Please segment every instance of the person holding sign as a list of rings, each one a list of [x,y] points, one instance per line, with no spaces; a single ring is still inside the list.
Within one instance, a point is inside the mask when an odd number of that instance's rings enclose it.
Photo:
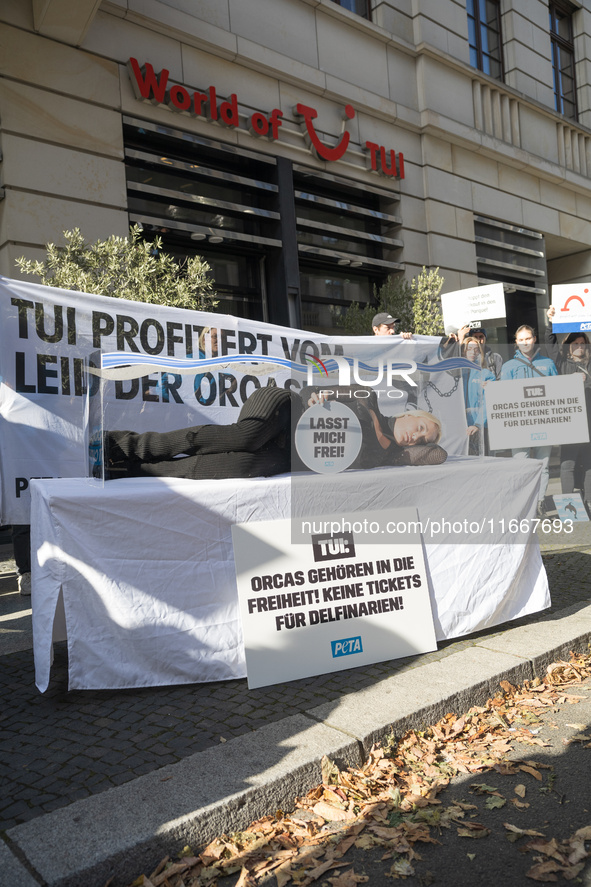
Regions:
[[[584,378],[584,389],[588,423],[591,439],[591,350],[588,336],[582,332],[571,332],[565,337],[561,348],[556,335],[548,325],[545,334],[545,341],[547,353],[554,361],[560,374],[582,374]],[[591,442],[562,445],[560,453],[560,464],[561,487],[563,494],[570,494],[580,485],[587,508],[591,510]],[[551,323],[556,311],[555,307],[551,306],[547,312],[548,319]]]
[[[487,344],[487,332],[485,328],[481,327],[477,328],[470,328],[469,335],[471,338],[475,338],[480,345],[482,350],[482,366],[492,373],[495,379],[499,379],[502,368],[503,360],[500,354],[493,351]]]
[[[440,356],[444,359],[456,356],[462,353],[462,349],[465,344],[468,337],[475,338],[482,347],[483,351],[483,359],[482,366],[494,374],[495,379],[499,379],[503,363],[503,359],[499,353],[493,351],[487,344],[487,332],[485,328],[481,327],[473,327],[469,324],[464,324],[456,333],[452,333],[446,338],[442,338],[440,345]]]
[[[538,346],[534,329],[528,325],[521,325],[515,333],[516,352],[513,359],[506,362],[501,371],[501,381],[515,379],[537,379],[541,377],[558,375],[554,361],[542,355]],[[512,448],[513,457],[530,458],[536,458],[542,461],[542,475],[539,494],[538,509],[538,516],[543,517],[545,510],[544,502],[549,479],[549,460],[551,452],[551,446],[542,446],[538,447]]]
[[[483,449],[486,454],[489,450],[487,435],[487,427],[486,414],[484,408],[484,386],[490,381],[495,381],[496,376],[485,364],[485,352],[481,340],[475,336],[469,336],[464,340],[463,355],[473,363],[479,365],[480,369],[475,368],[463,373],[464,379],[464,394],[466,407],[467,433],[469,440],[469,455],[478,455],[480,451],[480,441],[482,440]]]

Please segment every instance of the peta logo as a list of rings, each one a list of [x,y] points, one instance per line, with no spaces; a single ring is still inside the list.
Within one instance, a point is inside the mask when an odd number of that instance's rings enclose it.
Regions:
[[[538,432],[536,433],[532,433],[530,437],[531,437],[531,440],[541,441],[542,440],[546,440],[547,438],[547,433],[545,432]]]
[[[530,386],[524,386],[524,398],[545,397],[545,385],[532,385]]]
[[[580,325],[580,329],[583,330],[591,330],[591,323],[581,323]]]
[[[353,536],[352,532],[344,532],[337,536],[325,535],[312,535],[313,554],[315,562],[321,561],[355,557],[355,548]]]
[[[331,641],[332,657],[335,658],[341,657],[363,652],[362,641],[361,636],[360,636],[339,640]]]

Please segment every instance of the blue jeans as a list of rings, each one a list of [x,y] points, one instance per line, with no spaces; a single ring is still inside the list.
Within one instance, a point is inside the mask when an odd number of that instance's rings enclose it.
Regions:
[[[518,448],[512,449],[512,456],[516,458],[534,458],[542,461],[542,473],[539,494],[538,498],[541,503],[544,500],[549,480],[549,460],[552,446],[545,446],[543,447]]]

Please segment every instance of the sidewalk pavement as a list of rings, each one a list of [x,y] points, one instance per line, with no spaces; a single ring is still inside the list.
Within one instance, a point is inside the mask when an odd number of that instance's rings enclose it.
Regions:
[[[114,875],[113,887],[121,887],[188,843],[195,847],[220,833],[241,829],[261,815],[289,805],[321,780],[320,761],[323,754],[358,767],[372,744],[383,736],[434,722],[450,710],[463,710],[492,696],[501,678],[516,684],[544,673],[547,664],[573,650],[587,650],[591,640],[591,523],[576,525],[572,536],[557,532],[540,538],[552,596],[552,606],[545,612],[439,646],[437,652],[249,691],[245,680],[121,691],[67,691],[67,653],[65,644],[57,645],[50,689],[42,696],[34,686],[29,599],[18,596],[10,546],[0,546],[0,664],[4,689],[0,746],[0,769],[6,789],[0,808],[4,842],[0,844],[0,887],[32,887],[41,883],[53,887],[102,887]]]

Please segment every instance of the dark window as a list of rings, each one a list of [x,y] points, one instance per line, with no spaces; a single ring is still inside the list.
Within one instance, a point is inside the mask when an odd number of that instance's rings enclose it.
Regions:
[[[399,237],[402,222],[397,213],[398,195],[379,186],[370,185],[298,164],[291,164],[279,175],[276,158],[243,148],[223,144],[170,127],[124,117],[124,133],[129,222],[141,224],[145,239],[161,238],[165,249],[179,260],[198,253],[209,263],[219,300],[218,312],[273,322],[287,310],[287,294],[280,260],[289,255],[298,269],[302,317],[297,326],[331,334],[339,331],[339,320],[352,303],[371,304],[374,289],[389,273],[404,270],[398,260],[403,244]],[[291,211],[294,224],[285,220]]]
[[[555,102],[555,107],[558,112],[571,119],[577,119],[575,68],[572,16],[572,9],[563,3],[549,3],[550,32],[552,49],[553,78]]]
[[[352,12],[357,14],[366,19],[371,20],[370,0],[332,0],[338,5]]]
[[[502,44],[499,0],[467,0],[466,5],[468,16],[468,22],[470,57],[471,65],[486,74],[498,80],[503,80]]]

